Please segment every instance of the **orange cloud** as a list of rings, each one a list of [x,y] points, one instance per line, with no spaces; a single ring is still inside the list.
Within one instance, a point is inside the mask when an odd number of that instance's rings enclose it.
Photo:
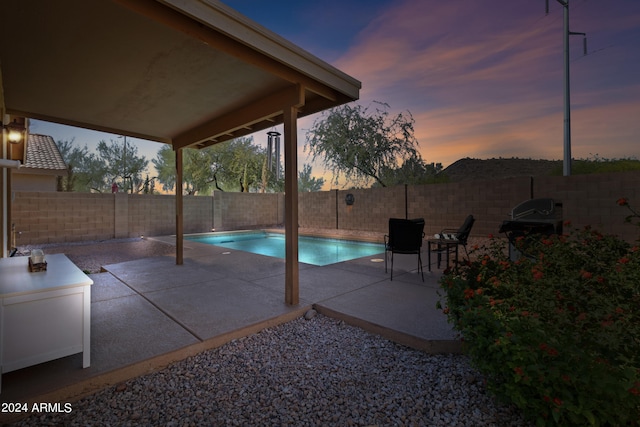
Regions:
[[[364,30],[336,65],[362,81],[361,103],[367,104],[375,99],[390,104],[393,110],[411,110],[416,121],[415,130],[425,160],[448,164],[462,157],[524,157],[561,159],[563,154],[563,88],[562,11],[556,5],[546,17],[540,4],[524,0],[498,3],[408,0],[394,3]],[[614,7],[592,2],[576,8],[574,24],[593,28],[597,40],[593,55],[581,58],[581,38],[572,39],[572,145],[574,157],[587,157],[598,152],[603,157],[640,156],[636,135],[640,134],[637,77],[639,71],[640,48],[629,38],[630,32],[639,35],[640,5],[627,0]]]

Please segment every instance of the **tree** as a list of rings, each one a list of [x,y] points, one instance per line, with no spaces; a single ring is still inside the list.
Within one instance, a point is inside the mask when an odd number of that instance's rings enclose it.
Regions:
[[[398,165],[412,158],[422,160],[417,150],[418,143],[414,135],[414,120],[410,112],[391,117],[388,111],[389,105],[376,102],[376,107],[374,112],[360,105],[345,105],[331,109],[314,122],[312,128],[308,131],[305,145],[314,160],[318,157],[322,157],[323,164],[333,173],[333,178],[336,183],[341,175],[358,185],[367,186],[373,181],[384,187],[388,185],[382,172],[389,169],[397,169]]]
[[[87,146],[79,147],[75,144],[75,139],[70,141],[57,141],[56,144],[60,152],[63,159],[67,165],[68,173],[68,177],[63,177],[59,184],[61,191],[69,191],[87,192],[92,190],[103,191],[103,177],[105,173],[104,166],[94,153],[89,153]]]
[[[397,168],[390,168],[386,167],[382,168],[381,173],[383,180],[388,186],[405,184],[412,185],[416,185],[439,182],[446,182],[446,178],[439,175],[443,168],[441,163],[433,163],[427,164],[420,158],[414,158],[413,157],[405,160],[401,166]],[[375,182],[373,186],[377,186]]]
[[[299,172],[298,177],[298,192],[313,192],[320,191],[324,185],[325,182],[323,178],[316,178],[311,176],[312,170],[312,166],[308,164],[303,164],[303,170]]]
[[[110,188],[112,183],[120,181],[121,185],[125,192],[136,193],[141,191],[144,184],[142,174],[147,166],[148,162],[144,156],[137,156],[138,147],[132,144],[127,144],[125,139],[124,144],[111,140],[109,145],[104,141],[100,141],[97,146],[97,150],[100,161],[104,164],[103,186]]]
[[[183,182],[185,187],[183,191],[192,195],[205,193],[214,188],[223,191],[258,191],[263,189],[265,181],[269,190],[277,184],[273,182],[273,177],[264,168],[266,154],[264,149],[254,144],[252,138],[242,137],[201,149],[183,149]],[[175,187],[175,153],[170,147],[166,146],[160,149],[155,159],[151,160],[158,172],[158,180],[166,192]]]

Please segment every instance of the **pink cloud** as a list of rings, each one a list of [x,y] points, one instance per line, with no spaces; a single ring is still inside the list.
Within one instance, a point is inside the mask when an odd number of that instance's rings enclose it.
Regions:
[[[411,110],[416,121],[416,133],[425,160],[448,164],[462,157],[504,157],[562,158],[563,106],[562,12],[557,6],[545,17],[543,2],[520,1],[508,2],[448,2],[407,0],[392,3],[388,10],[364,29],[348,51],[335,65],[362,81],[361,103],[366,104],[375,99],[390,104],[393,110]],[[623,37],[620,43],[604,47],[591,57],[580,58],[581,39],[572,39],[572,132],[574,136],[574,157],[587,157],[596,150],[603,156],[624,157],[640,155],[633,136],[640,134],[639,112],[635,102],[638,98],[637,79],[622,68],[639,69],[638,60],[639,50],[629,51],[630,42]],[[626,0],[627,8],[590,3],[576,3],[576,25],[590,27],[602,44],[609,33],[640,32],[640,7]]]

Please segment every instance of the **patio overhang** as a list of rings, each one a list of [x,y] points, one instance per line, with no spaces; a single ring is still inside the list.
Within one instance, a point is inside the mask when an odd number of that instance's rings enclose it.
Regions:
[[[178,154],[185,147],[201,148],[283,124],[285,128],[285,171],[287,198],[286,227],[291,254],[287,253],[287,293],[297,285],[297,265],[297,165],[295,125],[297,118],[358,99],[361,83],[217,1],[209,0],[74,0],[7,0],[0,3],[0,116],[27,117],[171,144]],[[181,191],[176,191],[177,263],[182,263]],[[6,206],[3,217],[3,242],[8,242]],[[8,188],[3,184],[3,201],[7,202]],[[286,302],[297,304],[296,291]],[[177,162],[177,174],[181,176],[181,162]],[[3,134],[3,154],[7,143]]]

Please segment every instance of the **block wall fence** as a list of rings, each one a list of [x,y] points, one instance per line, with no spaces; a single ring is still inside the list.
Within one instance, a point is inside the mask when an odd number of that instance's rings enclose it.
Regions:
[[[497,235],[501,222],[509,217],[511,209],[521,202],[531,198],[550,197],[563,204],[562,217],[578,227],[589,225],[607,234],[616,234],[634,242],[640,235],[640,229],[624,222],[629,212],[615,203],[621,197],[626,197],[640,208],[640,171],[563,177],[525,177],[454,183],[367,189],[337,190],[299,194],[299,227],[304,228],[337,229],[387,232],[389,217],[425,218],[427,235],[437,233],[443,228],[457,228],[469,213],[477,218],[472,234],[476,236]],[[144,195],[49,192],[14,192],[12,199],[12,215],[17,245],[71,242],[143,236],[171,235],[175,233],[175,197],[170,195]],[[213,196],[183,196],[184,233],[192,233],[280,226],[284,225],[284,193],[232,193],[216,191]],[[353,195],[353,204],[346,204],[347,194]]]

